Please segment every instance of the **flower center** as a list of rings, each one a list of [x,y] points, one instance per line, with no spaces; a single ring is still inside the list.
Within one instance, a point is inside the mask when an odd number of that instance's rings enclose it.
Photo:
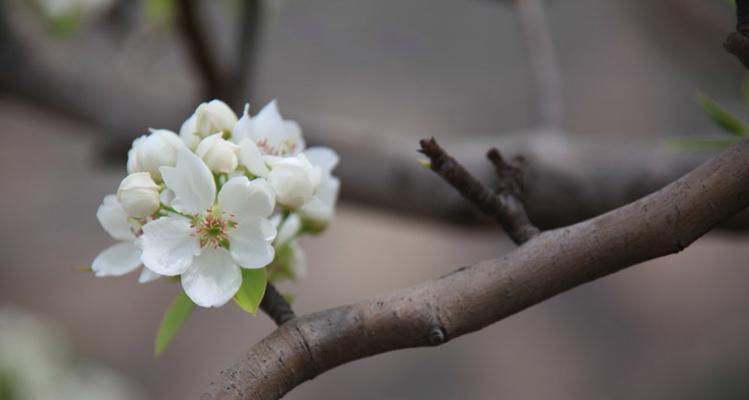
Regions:
[[[213,206],[203,214],[197,217],[192,226],[195,230],[200,243],[201,247],[204,248],[209,246],[215,248],[223,247],[228,249],[229,245],[229,233],[237,224],[230,218],[234,216],[223,211],[217,206]]]
[[[268,155],[278,156],[282,156],[294,154],[296,150],[297,146],[297,141],[293,139],[286,139],[282,140],[275,146],[268,142],[267,137],[256,142],[256,144],[262,153]]]

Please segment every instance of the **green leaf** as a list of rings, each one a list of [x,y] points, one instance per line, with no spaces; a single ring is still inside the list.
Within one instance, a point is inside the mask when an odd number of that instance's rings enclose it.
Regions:
[[[74,267],[73,270],[75,272],[84,272],[88,273],[89,272],[93,272],[92,267],[90,266],[81,266],[77,267]]]
[[[251,314],[255,315],[265,293],[267,281],[267,272],[265,268],[257,269],[248,269],[242,268],[242,285],[234,297],[235,301],[242,309]]]
[[[723,150],[739,142],[740,139],[729,137],[699,138],[690,138],[685,137],[681,138],[669,138],[664,140],[667,147],[675,150],[686,151],[710,151]]]
[[[749,133],[749,127],[742,121],[727,111],[719,104],[702,93],[698,93],[695,100],[696,100],[706,114],[718,125],[728,132],[738,136],[747,136]]]
[[[196,306],[182,290],[166,311],[162,319],[157,335],[155,343],[154,356],[158,357],[169,344],[183,323]]]

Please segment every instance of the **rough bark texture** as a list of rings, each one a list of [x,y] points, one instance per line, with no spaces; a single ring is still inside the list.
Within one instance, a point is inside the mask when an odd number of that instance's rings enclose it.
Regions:
[[[680,251],[702,235],[749,204],[749,142],[744,141],[707,162],[684,177],[645,198],[590,220],[571,226],[542,233],[507,255],[459,269],[435,280],[379,297],[301,317],[288,322],[251,348],[236,364],[222,372],[201,399],[277,399],[298,385],[332,368],[351,361],[389,351],[410,347],[438,345],[461,335],[475,331],[569,289],[644,261]]]

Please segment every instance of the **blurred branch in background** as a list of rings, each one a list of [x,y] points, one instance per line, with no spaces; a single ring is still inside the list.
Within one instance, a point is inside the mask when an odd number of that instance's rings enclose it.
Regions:
[[[532,78],[531,83],[535,95],[537,119],[541,127],[557,128],[561,129],[564,121],[564,101],[563,97],[561,73],[557,62],[544,6],[544,0],[512,0],[517,13]]]
[[[602,134],[592,137],[560,136],[555,129],[540,128],[494,136],[490,139],[471,139],[467,132],[445,143],[479,179],[489,182],[496,181],[493,168],[481,156],[485,148],[498,147],[511,154],[523,154],[528,162],[526,178],[529,189],[526,194],[526,207],[532,221],[542,228],[556,227],[583,220],[625,204],[660,188],[706,159],[706,155],[672,152],[644,139],[613,139]],[[97,127],[105,134],[100,140],[105,161],[121,164],[133,139],[146,130],[146,120],[154,126],[178,127],[189,113],[173,103],[129,84],[121,76],[86,74],[87,59],[72,59],[67,67],[50,63],[24,46],[7,21],[8,4],[0,6],[0,57],[6,61],[1,64],[0,89]],[[399,212],[453,222],[475,223],[483,220],[468,202],[447,188],[435,177],[423,173],[416,163],[417,153],[412,141],[382,130],[328,116],[292,109],[286,111],[301,123],[311,144],[324,144],[336,148],[341,156],[339,175],[346,183],[342,189],[343,198]],[[242,1],[244,9],[237,46],[245,47],[235,73],[247,82],[252,80],[251,67],[256,61],[262,9],[258,0]],[[749,218],[743,214],[731,221],[731,228],[749,229]],[[549,202],[548,198],[567,198],[563,208]],[[547,28],[535,26],[548,36],[543,41],[549,43]],[[527,11],[540,10],[531,6]],[[529,20],[543,21],[543,17]]]

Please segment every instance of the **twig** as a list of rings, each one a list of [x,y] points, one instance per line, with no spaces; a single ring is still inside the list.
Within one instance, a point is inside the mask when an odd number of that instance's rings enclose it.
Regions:
[[[191,56],[199,72],[204,88],[204,96],[207,98],[219,98],[224,97],[226,86],[222,79],[222,76],[219,65],[216,61],[217,55],[211,53],[210,46],[206,35],[202,28],[195,8],[196,4],[191,0],[177,0],[178,25],[187,40],[186,41]]]
[[[434,138],[420,140],[421,152],[431,159],[430,168],[448,182],[483,213],[499,223],[516,244],[521,244],[538,234],[539,230],[530,223],[519,195],[522,184],[522,174],[517,174],[517,169],[504,162],[496,149],[489,152],[489,159],[494,163],[501,185],[497,192],[493,192],[467,171],[461,164],[442,149]]]
[[[717,156],[670,185],[638,201],[593,219],[568,227],[542,233],[514,251],[500,258],[480,262],[437,279],[393,293],[297,318],[281,327],[251,348],[236,364],[222,371],[201,399],[262,400],[277,399],[300,384],[342,364],[377,354],[404,348],[436,345],[485,327],[567,290],[642,262],[680,251],[731,215],[749,205],[749,141],[744,141]]]
[[[513,0],[517,12],[532,76],[531,82],[537,103],[537,115],[542,126],[547,127],[560,128],[563,122],[564,106],[561,79],[552,41],[548,26],[543,0]]]
[[[263,311],[273,319],[278,326],[280,326],[296,317],[296,316],[290,305],[287,301],[277,290],[273,284],[269,283],[267,285],[265,294],[261,302],[260,307]]]
[[[724,43],[724,48],[729,52],[737,57],[748,70],[749,68],[749,0],[736,0],[736,10],[737,20],[736,31],[729,34]]]

